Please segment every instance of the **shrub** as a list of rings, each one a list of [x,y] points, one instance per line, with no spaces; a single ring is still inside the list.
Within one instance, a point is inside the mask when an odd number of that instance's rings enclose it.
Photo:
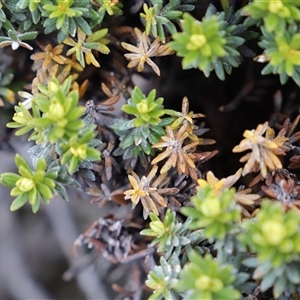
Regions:
[[[6,64],[0,71],[0,104],[13,114],[7,125],[16,136],[25,135],[33,144],[30,151],[34,168],[18,153],[14,158],[19,173],[2,173],[0,183],[11,188],[11,196],[15,197],[10,208],[13,212],[29,202],[34,213],[38,211],[43,201],[48,204],[55,193],[68,200],[65,186],[72,185],[94,197],[92,201],[103,204],[112,200],[113,214],[98,220],[74,242],[75,251],[78,245],[93,248],[115,265],[130,262],[129,269],[139,268],[139,277],[132,286],[132,274],[123,280],[130,290],[113,285],[121,293],[135,295],[131,288],[140,291],[139,297],[152,291],[151,299],[274,299],[295,299],[300,296],[299,216],[300,194],[298,173],[289,171],[300,168],[299,147],[300,133],[297,129],[299,105],[296,100],[300,84],[300,1],[277,0],[231,1],[209,1],[205,6],[201,1],[183,0],[120,1],[116,0],[77,1],[65,0],[47,1],[7,0],[0,3],[0,55],[16,60],[19,52],[27,58],[23,61],[31,69],[28,76],[19,76],[17,63]],[[208,83],[217,78],[227,83],[231,74],[248,62],[252,66],[258,62],[265,63],[261,75],[273,74],[280,79],[273,90],[275,111],[269,121],[256,125],[256,129],[246,128],[240,142],[231,149],[233,153],[248,152],[239,159],[243,166],[236,171],[234,163],[227,176],[219,180],[210,169],[213,165],[218,172],[219,164],[204,164],[219,152],[212,146],[216,140],[201,137],[209,130],[198,120],[206,116],[189,110],[189,99],[196,96],[189,90],[183,98],[181,112],[167,101],[162,88],[172,77],[170,58],[181,62],[182,70],[193,69],[203,83]],[[228,106],[223,106],[220,110],[233,110],[239,105],[247,107],[245,100],[254,88],[251,80]],[[120,206],[133,209],[125,218],[117,218]],[[212,104],[207,101],[200,106],[210,114]],[[149,81],[148,90],[141,87],[141,77]],[[240,118],[237,112],[233,127],[241,127]],[[149,263],[142,266],[137,259],[143,259]],[[226,152],[220,144],[219,150]],[[235,185],[239,181],[245,185]]]

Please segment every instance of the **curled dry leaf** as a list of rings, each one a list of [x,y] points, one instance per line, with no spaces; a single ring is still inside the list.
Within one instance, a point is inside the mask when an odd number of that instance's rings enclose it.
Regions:
[[[183,144],[185,140],[189,135],[189,134],[186,130],[188,126],[186,122],[175,135],[173,131],[168,125],[166,128],[167,135],[162,137],[163,142],[160,142],[153,145],[152,148],[166,148],[165,151],[157,155],[155,159],[152,160],[151,164],[155,164],[167,158],[168,158],[160,170],[161,174],[166,172],[172,167],[177,167],[178,174],[184,174],[188,175],[195,180],[199,177],[198,176],[195,170],[196,168],[194,161],[193,153],[199,143],[198,141],[190,143],[184,146]]]
[[[127,68],[132,68],[137,67],[138,72],[143,71],[145,62],[149,65],[158,76],[160,76],[160,71],[158,66],[152,61],[151,57],[157,57],[169,55],[174,53],[166,44],[162,44],[159,38],[156,38],[152,44],[149,38],[145,32],[142,33],[138,28],[133,28],[137,39],[137,46],[132,45],[124,42],[121,43],[122,47],[131,52],[124,55],[130,61]]]
[[[41,67],[45,70],[53,66],[53,64],[64,64],[67,58],[62,55],[64,45],[62,44],[58,45],[54,47],[53,48],[51,44],[49,44],[44,47],[45,46],[39,46],[42,48],[43,52],[39,52],[35,53],[30,56],[31,59],[34,60],[33,68],[31,68],[35,71],[39,69]]]
[[[132,172],[132,175],[128,175],[129,180],[133,188],[124,192],[125,196],[125,200],[131,199],[133,209],[140,200],[143,206],[143,216],[145,220],[148,216],[151,211],[158,216],[160,207],[167,207],[167,203],[162,195],[173,195],[180,191],[176,188],[159,188],[158,186],[161,182],[161,178],[155,178],[155,176],[158,168],[155,164],[150,172],[147,177],[145,175],[140,179],[136,173]]]
[[[243,135],[246,138],[241,141],[239,145],[235,146],[232,151],[235,152],[242,152],[250,149],[252,152],[245,155],[240,159],[241,163],[247,161],[246,165],[244,166],[242,174],[243,176],[251,172],[256,169],[258,164],[262,177],[263,176],[264,179],[267,175],[268,170],[282,169],[282,164],[280,160],[277,155],[285,155],[284,146],[284,142],[289,139],[281,136],[274,138],[274,134],[272,130],[269,130],[264,138],[263,134],[268,130],[268,121],[263,124],[259,124],[255,130],[246,130]]]

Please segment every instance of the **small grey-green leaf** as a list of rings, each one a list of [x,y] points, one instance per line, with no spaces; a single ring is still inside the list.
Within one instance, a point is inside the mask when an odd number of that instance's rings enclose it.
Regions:
[[[56,184],[55,186],[55,190],[57,191],[64,201],[68,202],[69,200],[68,195],[67,195],[65,187],[60,183],[56,181],[55,184]]]
[[[15,211],[19,209],[21,207],[27,202],[28,198],[28,193],[24,193],[18,196],[18,197],[14,199],[10,207],[11,212],[12,211]]]

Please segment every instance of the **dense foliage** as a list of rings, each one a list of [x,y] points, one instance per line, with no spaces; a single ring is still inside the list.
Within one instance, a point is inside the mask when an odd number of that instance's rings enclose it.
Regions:
[[[220,81],[226,78],[248,58],[265,64],[261,75],[273,74],[279,77],[281,86],[291,81],[300,87],[300,1],[276,0],[230,1],[208,1],[203,14],[196,13],[203,8],[203,1],[183,0],[120,1],[116,0],[59,0],[51,1],[7,0],[0,3],[0,55],[14,56],[17,52],[31,54],[29,62],[32,76],[21,82],[14,72],[14,65],[0,69],[0,86],[1,106],[14,109],[12,120],[6,124],[17,136],[26,135],[34,144],[30,149],[34,169],[17,153],[14,159],[19,173],[1,173],[0,183],[11,188],[11,212],[29,203],[36,214],[43,201],[48,204],[56,193],[67,201],[66,185],[72,185],[94,197],[92,202],[102,205],[113,202],[114,208],[128,207],[128,217],[121,219],[110,215],[95,222],[74,244],[94,249],[115,264],[127,263],[140,268],[138,284],[142,294],[152,292],[150,299],[296,299],[300,296],[300,179],[291,170],[300,168],[300,131],[296,130],[299,119],[299,104],[294,105],[286,119],[271,123],[267,121],[245,131],[239,144],[232,149],[233,153],[248,152],[241,157],[242,168],[225,178],[219,179],[204,164],[219,152],[203,148],[214,144],[215,140],[201,137],[209,130],[198,120],[206,116],[189,110],[189,98],[183,97],[181,112],[166,106],[158,90],[143,88],[135,76],[162,78],[166,69],[159,69],[166,56],[179,56],[182,69],[195,69],[206,77],[214,76],[213,70]],[[131,293],[128,275],[127,288],[115,288],[120,293]],[[143,267],[136,261],[145,259]],[[240,180],[248,185],[235,185]]]

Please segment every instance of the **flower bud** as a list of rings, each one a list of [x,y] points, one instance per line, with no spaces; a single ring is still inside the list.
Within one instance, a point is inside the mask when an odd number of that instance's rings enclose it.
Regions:
[[[206,39],[205,35],[201,34],[192,34],[190,38],[190,40],[188,44],[187,42],[186,48],[191,51],[196,50],[202,47],[207,43],[207,39]]]
[[[280,245],[283,240],[285,236],[285,228],[279,221],[273,220],[266,220],[262,225],[262,231],[266,239],[269,243],[271,245]]]
[[[212,198],[204,201],[201,205],[201,211],[205,217],[215,218],[216,217],[221,213],[221,205],[219,200],[217,199]]]
[[[144,99],[139,103],[137,104],[137,108],[138,112],[142,113],[140,114],[145,114],[147,113],[149,108],[148,103],[146,99]]]
[[[87,151],[87,145],[85,144],[83,145],[82,145],[75,147],[71,147],[70,150],[73,155],[82,159],[86,159],[87,155],[86,149]]]
[[[34,181],[32,179],[26,178],[21,178],[16,182],[16,186],[21,190],[19,191],[26,192],[27,192],[31,190],[35,185]]]
[[[48,116],[51,119],[59,120],[60,119],[64,116],[64,107],[59,103],[51,103],[49,107]]]

